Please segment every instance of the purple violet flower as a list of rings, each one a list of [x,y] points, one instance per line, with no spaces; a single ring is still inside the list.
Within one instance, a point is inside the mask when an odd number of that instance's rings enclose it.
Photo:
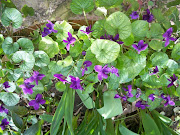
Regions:
[[[80,83],[82,81],[77,77],[69,76],[71,79],[72,85],[71,83],[70,88],[75,89],[83,90],[83,88]]]
[[[38,71],[34,71],[32,76],[26,80],[30,82],[30,83],[33,82],[35,80],[37,86],[38,84],[38,80],[42,80],[44,76],[45,78],[45,75],[43,74],[39,74],[39,72]]]
[[[115,94],[114,98],[120,98],[121,96],[119,94]]]
[[[27,79],[26,81],[25,79],[24,84],[18,86],[21,87],[23,90],[24,94],[32,94],[33,92],[32,88],[36,85],[30,85],[30,83]]]
[[[151,94],[147,97],[152,101],[156,100],[155,99],[155,95],[154,97],[155,94]]]
[[[168,104],[172,106],[176,105],[175,104],[173,100],[172,101],[169,95],[167,97],[163,98],[166,102],[164,105],[165,106],[169,105]]]
[[[63,42],[67,43],[66,48],[68,52],[70,48],[70,45],[74,46],[74,42],[76,41],[76,38],[72,37],[72,35],[69,31],[68,34],[67,40],[63,40]]]
[[[119,77],[118,69],[112,66],[111,69],[111,73],[117,75],[115,76]]]
[[[7,81],[3,83],[4,88],[6,89],[10,87],[8,82]]]
[[[87,26],[85,31],[83,30],[79,30],[88,35],[89,34],[93,32],[93,30],[91,30],[91,25],[89,26]]]
[[[0,126],[3,131],[9,123],[5,117],[1,122],[1,125]]]
[[[55,30],[54,31],[54,27],[53,29],[54,25],[51,21],[47,20],[49,22],[45,25],[47,26],[45,27],[43,32],[42,33],[42,37],[44,37],[52,33],[52,32],[57,33],[59,31]],[[46,29],[46,27],[47,27],[47,28]]]
[[[145,20],[150,23],[153,21],[154,17],[152,14],[151,14],[149,9],[147,9],[147,14],[145,15],[143,15],[143,20]]]
[[[121,96],[118,94],[117,94],[113,97],[116,98],[120,98],[124,100],[125,102],[127,99],[127,97],[125,95]]]
[[[166,94],[162,93],[160,97],[163,99],[167,98],[164,96]]]
[[[129,97],[133,97],[133,94],[131,93],[132,91],[132,85],[128,85],[128,89],[124,88],[123,89],[123,90],[128,92],[127,95]]]
[[[144,109],[147,107],[149,107],[149,104],[148,106],[146,101],[145,100],[143,104],[142,101],[139,101],[137,102],[136,102],[135,106],[139,108]]]
[[[153,75],[158,73],[159,71],[157,66],[153,69],[153,73],[152,73],[148,75]]]
[[[54,74],[54,77],[58,78],[62,83],[63,81],[63,84],[68,83],[69,83],[66,79],[68,78],[66,77],[61,74]]]
[[[85,56],[86,55],[86,51],[82,51],[82,55]]]
[[[170,87],[174,85],[177,87],[179,86],[174,84],[174,82],[179,78],[175,76],[175,75],[174,73],[172,77],[169,77],[171,78],[167,80],[171,82],[167,87]]]
[[[98,78],[100,81],[104,78],[107,79],[108,77],[108,75],[107,74],[111,72],[111,68],[108,67],[108,65],[106,65],[103,67],[99,65],[96,65],[94,68],[97,73],[98,71]]]
[[[170,41],[169,40],[175,41],[176,39],[172,37],[171,37],[173,30],[172,26],[171,28],[168,29],[163,35],[164,39],[166,42],[165,43],[165,47],[169,45]]]
[[[29,106],[33,106],[35,110],[38,110],[40,106],[40,104],[43,105],[41,104],[45,104],[46,101],[43,99],[42,100],[42,95],[41,94],[37,94],[35,98],[35,100],[31,100],[29,103]]]
[[[82,74],[83,77],[85,72],[86,70],[87,72],[87,67],[89,67],[93,64],[92,63],[91,61],[86,61],[83,63],[83,67],[81,68]]]
[[[119,34],[117,34],[114,38],[112,35],[108,35],[108,37],[105,33],[105,35],[100,37],[100,39],[107,39],[118,43],[119,44],[123,44],[125,42],[120,41],[116,41],[119,40]]]
[[[139,13],[138,15],[137,11],[133,11],[130,16],[132,18],[130,19],[135,19],[139,18]]]
[[[8,114],[8,109],[4,108],[4,106],[2,104],[0,107],[0,113],[4,113],[3,112],[7,114]]]
[[[141,90],[142,89],[138,88],[137,87],[136,98],[139,98],[142,93],[141,94]]]
[[[138,43],[138,45],[134,44],[131,46],[138,51],[138,54],[140,54],[140,52],[146,50],[146,49],[148,46],[146,43],[145,45],[143,40],[140,40]]]

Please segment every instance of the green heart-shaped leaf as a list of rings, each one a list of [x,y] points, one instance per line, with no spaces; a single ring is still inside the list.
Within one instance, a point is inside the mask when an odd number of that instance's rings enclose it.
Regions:
[[[14,106],[19,103],[20,98],[17,94],[13,93],[10,93],[2,92],[1,99],[5,105],[10,106]]]
[[[12,59],[15,63],[19,63],[22,62],[20,66],[20,67],[23,71],[27,71],[31,70],[34,66],[35,60],[33,55],[31,54],[26,53],[28,52],[22,51],[17,51],[17,52],[13,54]]]
[[[119,36],[121,39],[125,39],[129,37],[131,33],[131,23],[128,17],[123,13],[118,11],[119,12],[116,12],[110,15],[106,20],[105,24],[105,28],[108,34],[112,35],[119,34]]]
[[[94,41],[91,46],[91,51],[94,55],[95,54],[96,57],[99,62],[104,63],[110,63],[112,62],[118,57],[120,49],[120,45],[118,43],[108,40],[98,39]]]
[[[171,56],[173,58],[176,60],[179,60],[180,58],[180,43],[179,43],[175,45],[172,51]]]
[[[12,22],[12,26],[17,29],[17,28],[21,27],[22,23],[22,15],[21,14],[17,9],[13,8],[6,8],[1,17],[1,23],[5,26],[9,26]]]
[[[33,53],[34,49],[34,47],[32,41],[26,38],[21,38],[17,40],[17,43],[19,44],[19,48],[20,46],[24,52],[25,51],[29,53]]]
[[[49,62],[50,64],[50,59],[48,55],[43,51],[35,51],[34,53],[35,61],[35,65],[39,67],[43,67],[48,66]]]
[[[7,39],[6,37],[2,45],[2,50],[3,48],[4,53],[9,55],[15,52],[19,49],[19,44],[15,43],[13,45],[13,39],[11,37],[7,37]]]

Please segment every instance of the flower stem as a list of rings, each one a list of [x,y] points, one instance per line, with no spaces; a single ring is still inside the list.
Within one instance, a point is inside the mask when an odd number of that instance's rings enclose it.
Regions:
[[[86,15],[85,11],[83,10],[84,15],[85,19],[86,22],[88,26],[89,26],[89,25]]]

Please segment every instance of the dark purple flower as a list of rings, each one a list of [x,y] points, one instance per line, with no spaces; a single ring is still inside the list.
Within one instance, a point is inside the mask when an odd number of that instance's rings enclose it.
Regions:
[[[139,98],[142,93],[141,94],[141,90],[142,89],[138,88],[137,87],[136,98]]]
[[[139,13],[138,15],[137,11],[133,11],[130,16],[132,18],[130,19],[135,19],[139,18]]]
[[[44,76],[45,78],[45,75],[43,74],[39,74],[39,72],[38,71],[34,71],[32,76],[26,80],[30,82],[30,83],[33,82],[35,80],[37,86],[38,84],[38,80],[42,80]]]
[[[167,80],[171,82],[167,87],[170,87],[174,85],[177,87],[179,85],[175,85],[174,82],[179,78],[175,76],[175,75],[174,73],[172,77],[169,77],[171,78]]]
[[[155,94],[151,94],[147,97],[152,101],[156,100],[155,99],[155,95],[154,97]]]
[[[118,43],[119,44],[123,44],[125,42],[120,41],[116,41],[119,40],[119,34],[117,34],[114,38],[112,35],[108,35],[108,37],[105,33],[105,36],[101,36],[100,39],[107,39]]]
[[[93,32],[93,30],[91,30],[91,25],[89,26],[87,26],[85,31],[83,30],[79,30],[88,35],[89,34]]]
[[[85,56],[86,55],[86,51],[82,51],[82,55]]]
[[[151,23],[153,21],[154,17],[150,12],[149,8],[148,10],[147,8],[147,14],[145,15],[143,15],[143,20],[147,20],[147,22]]]
[[[47,20],[49,22],[45,25],[47,26],[45,27],[43,32],[42,33],[42,37],[44,37],[52,33],[52,32],[57,33],[59,31],[55,30],[54,31],[54,27],[53,29],[54,25],[51,21]],[[46,29],[46,27],[47,27],[47,28]]]
[[[111,73],[117,75],[115,76],[119,77],[118,69],[112,66],[111,69]]]
[[[24,94],[32,94],[33,92],[32,88],[36,85],[31,85],[29,81],[27,79],[26,81],[25,79],[24,84],[18,86],[21,87],[23,90]]]
[[[70,88],[75,89],[83,90],[83,89],[80,83],[82,81],[77,77],[69,76],[71,79],[72,85],[71,83]]]
[[[175,104],[173,101],[173,99],[172,101],[169,95],[167,97],[163,98],[166,102],[164,105],[165,106],[169,105],[168,104],[172,106],[176,105]]]
[[[0,113],[4,113],[3,112],[7,114],[8,114],[8,109],[4,108],[4,106],[2,104],[0,107]]]
[[[124,91],[125,91],[129,92],[127,94],[128,97],[133,97],[133,94],[131,93],[132,91],[132,85],[128,85],[128,89],[124,88],[123,87]]]
[[[69,83],[66,79],[68,78],[66,77],[61,74],[54,74],[54,77],[58,78],[62,83],[63,81],[63,84],[68,83]]]
[[[157,66],[153,69],[153,73],[152,73],[148,75],[153,75],[158,73],[159,71]]]
[[[45,104],[46,101],[43,99],[42,100],[42,95],[41,94],[37,94],[35,98],[35,100],[31,100],[29,103],[29,106],[33,106],[35,110],[38,110],[40,106],[40,104],[43,105],[41,104]]]
[[[118,94],[117,94],[113,97],[116,98],[120,98],[124,100],[125,102],[127,99],[127,97],[125,95],[121,96]]]
[[[172,26],[171,28],[168,29],[163,35],[164,39],[166,42],[165,43],[165,47],[169,45],[170,41],[170,40],[175,41],[176,39],[172,37],[171,37],[173,30]]]
[[[1,122],[1,125],[0,126],[3,131],[9,123],[5,117]]]
[[[119,98],[122,97],[118,94],[117,94],[113,97],[115,98]]]
[[[98,78],[100,81],[104,78],[107,79],[108,77],[108,75],[107,74],[111,72],[111,68],[108,67],[108,65],[106,65],[103,67],[99,65],[96,65],[94,68],[97,73],[98,71]]]
[[[10,87],[8,82],[7,81],[3,83],[4,88],[6,89]]]
[[[134,44],[131,46],[138,51],[138,54],[140,54],[140,52],[146,50],[146,49],[148,46],[146,43],[145,45],[143,40],[140,40],[138,43],[138,45]]]
[[[67,43],[66,48],[68,52],[70,48],[70,45],[74,46],[74,42],[76,41],[76,38],[72,37],[72,35],[69,31],[68,34],[67,40],[63,40],[63,42]]]
[[[136,102],[135,106],[139,108],[144,109],[147,107],[149,107],[149,104],[148,106],[146,101],[145,100],[143,104],[142,101],[139,101],[137,102]]]
[[[83,67],[81,68],[82,74],[83,77],[85,72],[86,70],[87,72],[87,67],[89,67],[93,64],[92,63],[91,61],[86,61],[83,63]]]

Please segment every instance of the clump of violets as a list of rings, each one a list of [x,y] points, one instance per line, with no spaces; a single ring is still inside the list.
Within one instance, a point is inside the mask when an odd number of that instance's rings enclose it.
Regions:
[[[128,89],[124,88],[121,88],[125,91],[127,91],[127,97],[133,97],[133,94],[131,93],[132,91],[132,85],[128,85]]]
[[[133,19],[138,19],[139,17],[139,15],[137,11],[133,11],[130,16],[132,20]]]
[[[170,87],[174,85],[174,86],[178,87],[178,84],[175,84],[176,80],[178,80],[178,76],[177,78],[175,74],[174,73],[172,77],[169,77],[171,78],[167,80],[171,82],[167,87]]]
[[[141,90],[142,89],[138,88],[137,87],[136,98],[138,98],[142,95]]]
[[[43,74],[39,74],[39,72],[38,71],[34,71],[32,76],[31,77],[27,79],[30,83],[34,81],[36,82],[36,85],[38,85],[38,80],[42,80],[44,76],[45,78],[45,75]]]
[[[166,101],[164,105],[165,106],[169,105],[168,104],[172,106],[176,105],[175,104],[173,100],[172,101],[170,95],[166,96],[168,97],[164,96],[164,94],[161,94],[161,98],[165,100]]]
[[[61,74],[54,74],[54,77],[58,78],[62,83],[63,81],[63,84],[68,83],[69,83],[66,79],[68,78],[66,77]]]
[[[86,61],[83,63],[83,67],[81,68],[82,74],[83,77],[85,72],[85,71],[89,70],[86,68],[89,67],[93,64],[92,63],[91,61]]]
[[[72,37],[72,35],[69,31],[68,34],[67,40],[63,40],[64,43],[67,43],[66,48],[68,52],[70,48],[70,45],[74,46],[74,42],[76,41],[76,38]]]
[[[152,70],[154,71],[150,74],[148,75],[154,75],[158,73],[159,71],[157,66]]]
[[[88,35],[94,31],[92,30],[91,29],[91,25],[89,26],[87,26],[85,31],[83,30],[79,30],[86,34]]]
[[[176,39],[172,37],[171,37],[173,30],[172,26],[171,28],[168,29],[163,35],[165,42],[165,47],[169,45],[170,41],[171,39],[171,41],[175,41]]]
[[[155,94],[151,94],[147,97],[152,101],[156,100],[155,99]]]
[[[2,104],[0,107],[0,113],[4,113],[3,112],[7,114],[8,114],[8,109],[6,109]]]
[[[138,45],[134,44],[133,43],[132,47],[139,52],[137,53],[140,54],[140,52],[146,50],[146,49],[148,46],[146,43],[145,45],[143,40],[140,40],[138,43]]]
[[[3,131],[5,129],[8,124],[9,126],[9,123],[5,117],[1,122],[0,126]]]
[[[149,106],[146,101],[139,101],[137,102],[136,102],[135,106],[139,108],[144,109],[147,107],[149,107]]]
[[[83,90],[83,88],[80,83],[82,81],[77,77],[69,76],[71,79],[72,85],[71,83],[70,88],[75,89]]]
[[[111,69],[111,73],[117,75],[115,76],[119,77],[118,69],[112,66]]]
[[[54,29],[54,25],[51,21],[47,20],[49,22],[45,25],[47,26],[45,27],[43,32],[42,33],[42,37],[44,37],[52,33],[52,32],[57,33],[59,31],[55,30]]]
[[[149,9],[147,9],[146,14],[147,15],[143,15],[143,20],[145,20],[150,23],[152,22],[154,18],[153,14],[151,14]]]
[[[35,110],[38,110],[40,106],[40,104],[43,105],[41,104],[45,104],[46,101],[43,99],[42,100],[42,95],[41,94],[37,94],[35,98],[35,100],[31,100],[29,103],[29,106],[33,106]]]
[[[108,65],[106,65],[103,67],[99,65],[96,65],[94,68],[97,73],[98,71],[98,78],[100,81],[104,78],[107,79],[108,78],[108,74],[111,72],[111,68],[108,67]]]
[[[113,35],[108,35],[104,34],[106,35],[100,37],[100,39],[105,39],[113,41],[118,43],[119,44],[123,44],[125,42],[119,41],[118,42],[119,38],[119,34],[116,34],[116,36],[114,38]]]
[[[24,94],[32,94],[33,92],[32,88],[36,85],[31,85],[28,79],[24,81],[24,84],[18,86],[21,87],[23,90]]]

